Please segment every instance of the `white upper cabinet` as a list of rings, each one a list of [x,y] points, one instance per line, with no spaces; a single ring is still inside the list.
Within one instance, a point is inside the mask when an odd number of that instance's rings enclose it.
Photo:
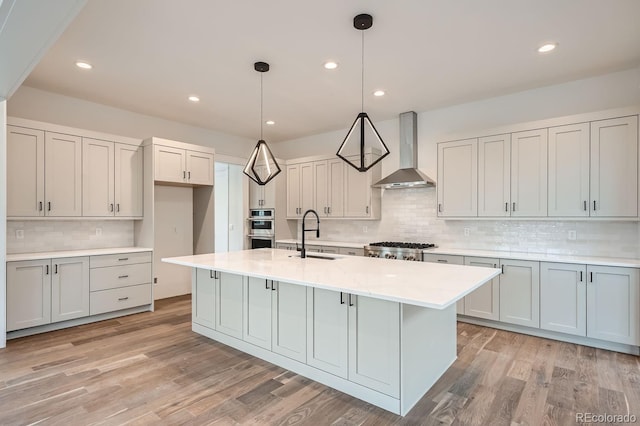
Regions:
[[[313,163],[301,163],[288,166],[287,169],[287,218],[301,218],[305,211],[314,207],[314,198],[315,188]]]
[[[588,122],[579,124],[569,125],[549,128],[548,195],[548,215],[555,217],[580,217],[589,216],[589,176],[590,158],[589,149],[590,143]]]
[[[15,217],[44,216],[44,142],[45,138],[44,131],[14,126],[7,126],[7,217]]]
[[[354,168],[347,165],[345,168],[345,194],[344,217],[361,218],[369,218],[374,215],[373,200],[373,194],[371,186],[373,183],[373,168],[365,172],[360,172]]]
[[[512,133],[511,152],[511,216],[537,217],[536,216],[547,216],[547,129]]]
[[[154,143],[154,180],[160,182],[181,184],[199,186],[212,186],[214,183],[214,154],[210,152],[202,152],[181,148],[186,145],[181,143],[176,143],[176,146],[169,146],[173,141],[161,140],[168,145]]]
[[[70,217],[82,215],[82,137],[76,136],[46,132],[45,137],[45,216]]]
[[[253,209],[266,208],[274,209],[276,206],[276,184],[277,180],[282,178],[283,173],[278,175],[271,181],[265,185],[260,185],[252,180],[249,180],[249,207]],[[265,169],[265,166],[256,166],[256,169]]]
[[[469,139],[465,140],[438,144],[438,178],[437,193],[438,201],[437,212],[439,217],[472,217],[478,214],[477,204],[478,182],[477,168],[478,160],[478,148],[477,139]]]
[[[591,186],[590,190],[591,200],[590,206],[591,216],[604,217],[634,217],[638,215],[638,116],[627,117],[591,122],[591,173],[590,178]]]
[[[114,200],[115,194],[114,161],[114,143],[112,142],[87,138],[83,138],[83,216],[113,216],[115,211],[115,204]]]
[[[315,209],[321,217],[341,217],[344,215],[345,181],[345,163],[340,159],[320,161],[313,162],[314,177],[315,185],[315,197],[314,201]]]
[[[478,138],[478,216],[489,216],[493,217],[510,216],[511,208],[510,204],[511,154],[511,134]]]
[[[143,148],[137,146],[115,143],[115,163],[114,167],[115,181],[115,215],[125,217],[143,217]]]

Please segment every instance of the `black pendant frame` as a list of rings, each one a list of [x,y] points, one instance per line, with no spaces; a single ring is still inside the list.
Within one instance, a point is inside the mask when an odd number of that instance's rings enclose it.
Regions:
[[[366,172],[391,153],[366,112],[360,112],[357,117],[350,128],[350,129],[339,148],[336,155],[351,166],[360,172]],[[382,155],[367,166],[365,166],[365,119],[376,135],[383,149]],[[360,136],[359,164],[355,164],[346,157],[341,154],[341,152],[345,147],[352,133],[359,126]]]

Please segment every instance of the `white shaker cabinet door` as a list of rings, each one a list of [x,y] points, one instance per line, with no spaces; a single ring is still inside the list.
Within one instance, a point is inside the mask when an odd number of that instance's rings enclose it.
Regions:
[[[499,299],[500,281],[499,277],[495,277],[491,281],[484,284],[480,287],[469,294],[464,299],[464,315],[493,320],[499,320]],[[473,266],[495,268],[499,267],[499,259],[491,258],[464,257],[464,265]]]
[[[511,135],[505,134],[487,137],[478,138],[478,216],[498,217],[503,216],[510,216],[511,207],[510,200]]]
[[[587,272],[589,276],[587,286],[587,336],[599,339],[636,346],[640,344],[639,328],[640,318],[640,271],[634,268],[612,267],[587,265]]]
[[[186,153],[186,162],[187,182],[194,185],[210,186],[214,185],[214,155],[210,153],[205,153],[187,150]]]
[[[511,216],[530,217],[547,216],[547,164],[548,160],[547,129],[512,133],[511,148]]]
[[[219,272],[219,279],[216,283],[216,292],[215,296],[216,308],[216,320],[215,329],[218,331],[236,338],[242,339],[243,335],[243,293],[244,289],[243,282],[243,276],[221,272]]]
[[[83,210],[83,216],[114,216],[115,212],[114,161],[114,143],[112,142],[87,138],[83,138],[82,147],[82,155],[83,159],[82,164]]]
[[[362,296],[348,295],[349,313],[349,366],[348,379],[354,382],[396,398],[400,398],[400,303]]]
[[[7,217],[21,217],[44,216],[44,144],[45,137],[43,131],[7,125]]]
[[[638,116],[628,117],[591,122],[591,175],[590,179],[591,197],[591,216],[604,217],[636,217],[638,212]]]
[[[243,340],[266,349],[271,350],[271,317],[272,291],[275,291],[275,285],[272,280],[253,277],[246,277],[244,287],[244,305],[243,316],[244,314]]]
[[[307,364],[314,367],[343,378],[347,378],[348,368],[348,313],[346,300],[349,296],[339,292],[310,287],[307,293]]]
[[[579,124],[549,128],[548,183],[548,215],[554,217],[582,217],[589,216],[589,188],[590,146],[589,123]]]
[[[339,159],[335,159],[333,160],[327,160],[328,166],[327,192],[328,204],[328,217],[344,217],[345,181],[345,170],[346,166],[343,160]],[[363,189],[370,192],[372,188],[368,187]]]
[[[500,275],[500,301],[499,314],[501,322],[509,323],[536,328],[539,328],[539,309],[540,303],[539,296],[540,292],[539,287],[539,262],[515,260],[507,260],[503,259],[499,262],[504,272]]]
[[[300,176],[301,164],[296,164],[287,166],[287,210],[286,214],[287,218],[297,218],[302,216],[301,209],[301,181]]]
[[[320,217],[328,217],[328,194],[327,189],[329,176],[328,165],[327,161],[315,161],[313,164],[313,177],[315,189],[314,190],[314,207]]]
[[[275,291],[272,291],[272,351],[306,364],[307,337],[307,287],[283,282],[273,282]]]
[[[192,298],[193,296],[192,309],[192,320],[193,322],[215,330],[216,297],[216,293],[215,289],[217,280],[215,278],[219,272],[215,271],[197,268],[195,271],[195,278],[193,281]]]
[[[586,288],[587,274],[586,265],[542,262],[540,266],[540,328],[542,329],[582,336],[586,335],[587,322],[586,297]]]
[[[437,213],[438,217],[473,217],[478,215],[477,200],[478,178],[477,174],[478,152],[477,138],[459,141],[442,143],[438,144],[438,156]]]
[[[115,150],[115,215],[125,217],[143,217],[143,148],[130,145],[115,143]]]
[[[45,137],[45,215],[54,217],[73,217],[82,215],[82,137],[46,132]]]
[[[7,288],[6,292],[7,332],[51,323],[51,266],[50,259],[42,260],[15,262],[7,262]]]
[[[166,147],[161,145],[154,145],[154,180],[158,181],[178,183],[184,183],[186,180],[186,151],[182,149],[170,147]]]
[[[70,258],[51,259],[51,322],[56,322],[89,316],[90,314],[90,292],[89,269],[89,257],[74,257]]]

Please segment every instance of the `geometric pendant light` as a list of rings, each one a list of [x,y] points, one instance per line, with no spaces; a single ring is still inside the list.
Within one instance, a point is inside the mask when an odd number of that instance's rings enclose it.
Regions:
[[[263,98],[262,77],[264,73],[269,71],[269,64],[264,62],[256,62],[254,65],[254,70],[261,73],[260,86],[260,139],[255,147],[246,164],[243,173],[259,185],[265,185],[282,171],[271,151],[263,139]]]
[[[336,155],[360,172],[365,172],[379,162],[389,154],[389,150],[376,129],[366,112],[364,112],[364,31],[372,26],[372,17],[368,14],[358,14],[354,19],[353,23],[354,27],[362,32],[362,61],[361,100],[361,112],[357,116],[341,145]]]

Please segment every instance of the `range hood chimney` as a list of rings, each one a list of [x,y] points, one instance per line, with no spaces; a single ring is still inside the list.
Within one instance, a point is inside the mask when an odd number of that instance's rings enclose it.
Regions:
[[[394,189],[424,187],[435,187],[435,182],[417,168],[417,116],[415,112],[411,111],[399,114],[399,121],[400,136],[399,140],[400,169],[396,171],[374,184],[373,186],[388,189]]]

